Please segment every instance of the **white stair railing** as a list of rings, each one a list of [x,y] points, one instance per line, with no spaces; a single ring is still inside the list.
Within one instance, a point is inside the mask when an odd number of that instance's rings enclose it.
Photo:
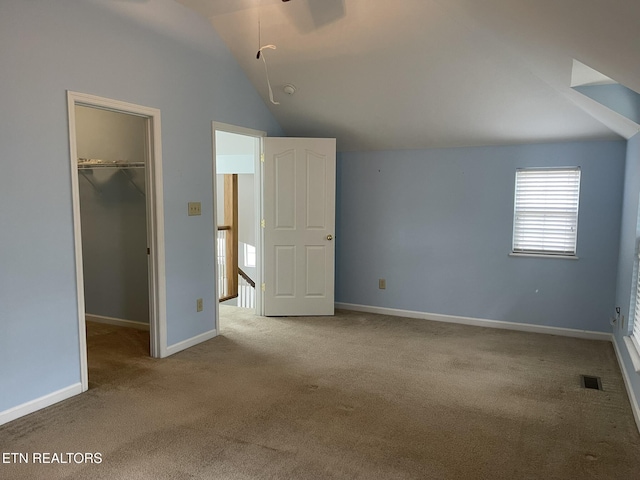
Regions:
[[[224,227],[218,227],[216,240],[218,281],[218,297],[221,301],[229,296],[228,279],[228,272],[226,260],[226,253],[227,231],[228,229]]]
[[[248,277],[240,268],[239,273],[238,306],[244,308],[255,309],[255,282]]]

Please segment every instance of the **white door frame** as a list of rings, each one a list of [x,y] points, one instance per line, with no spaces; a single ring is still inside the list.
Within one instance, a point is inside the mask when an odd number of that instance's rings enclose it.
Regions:
[[[215,121],[212,123],[213,169],[213,208],[214,216],[213,220],[214,236],[214,255],[217,255],[216,241],[217,237],[217,219],[216,146],[216,137],[215,132],[219,131],[247,136],[256,138],[260,140],[257,144],[255,155],[254,181],[255,203],[256,222],[255,226],[256,230],[256,277],[255,281],[256,285],[256,307],[255,311],[256,315],[263,315],[263,299],[261,287],[263,280],[263,253],[262,248],[263,242],[260,222],[263,217],[262,200],[262,193],[263,189],[262,180],[263,176],[261,159],[263,151],[263,143],[262,139],[267,136],[266,132]],[[218,283],[217,257],[214,268],[215,280],[215,295],[217,301],[219,289]],[[219,332],[219,302],[216,301],[216,327]]]
[[[139,116],[147,119],[147,135],[146,142],[147,162],[145,170],[146,179],[147,229],[150,252],[149,261],[150,355],[158,359],[167,356],[166,285],[165,264],[162,158],[161,139],[161,117],[160,110],[83,93],[67,91],[73,215],[78,318],[79,328],[79,343],[82,391],[88,390],[88,376],[85,309],[80,202],[77,157],[76,123],[75,106],[84,106]]]

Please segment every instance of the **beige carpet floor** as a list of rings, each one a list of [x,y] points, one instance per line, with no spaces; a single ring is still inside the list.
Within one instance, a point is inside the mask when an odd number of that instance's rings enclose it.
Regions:
[[[162,361],[148,358],[148,333],[94,324],[89,329],[90,391],[0,427],[0,449],[4,452],[101,452],[102,464],[61,465],[0,464],[1,479],[537,479],[640,479],[640,441],[612,346],[605,342],[472,327],[342,311],[332,318],[261,318],[232,307],[224,307],[220,336]],[[581,389],[579,374],[601,376],[604,391]]]

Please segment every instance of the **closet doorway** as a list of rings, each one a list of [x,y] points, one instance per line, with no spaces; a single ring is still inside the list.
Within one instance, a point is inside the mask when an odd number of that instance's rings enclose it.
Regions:
[[[158,357],[166,356],[166,330],[161,156],[160,151],[160,111],[93,96],[68,92],[71,164],[79,322],[79,345],[82,369],[83,390],[88,390],[87,334],[104,335],[106,346],[121,355],[128,353],[117,340],[119,334],[131,343],[137,343],[138,353]],[[126,331],[122,327],[138,329]]]
[[[213,122],[214,155],[214,176],[216,241],[216,280],[219,302],[218,315],[218,329],[224,331],[225,319],[228,327],[232,322],[241,321],[249,315],[260,315],[262,311],[262,267],[261,256],[262,234],[261,224],[262,172],[261,156],[263,132],[217,122]]]

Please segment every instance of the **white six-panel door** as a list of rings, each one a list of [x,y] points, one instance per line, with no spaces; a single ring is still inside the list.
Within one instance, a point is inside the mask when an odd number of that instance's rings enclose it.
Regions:
[[[289,316],[334,315],[335,207],[336,139],[292,138],[264,138],[264,151],[263,201],[264,235],[264,316]]]

